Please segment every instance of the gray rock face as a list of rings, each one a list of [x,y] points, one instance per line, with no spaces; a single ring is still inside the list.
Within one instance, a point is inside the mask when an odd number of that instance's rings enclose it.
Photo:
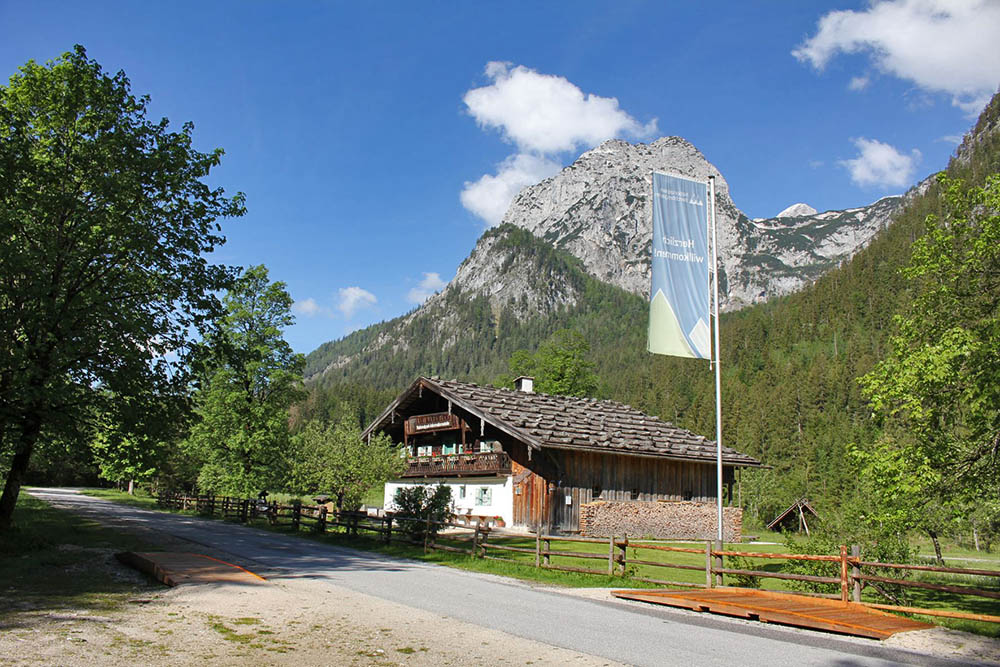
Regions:
[[[730,310],[800,289],[868,244],[891,220],[902,204],[903,197],[886,197],[869,206],[847,210],[808,214],[809,207],[792,207],[774,218],[751,220],[732,203],[727,182],[693,145],[678,137],[666,137],[647,145],[613,140],[587,152],[555,176],[523,190],[511,204],[503,222],[522,229],[581,260],[583,270],[597,278],[637,294],[648,295],[650,283],[651,223],[651,172],[655,170],[703,180],[714,174],[716,182],[716,210],[720,255],[720,306]],[[504,312],[520,321],[572,307],[584,299],[578,270],[535,261],[531,251],[521,252],[508,227],[486,231],[447,287],[413,311],[394,320],[358,352],[341,354],[328,363],[326,371],[344,367],[367,355],[389,350],[394,354],[408,351],[411,345],[410,330],[422,328],[443,352],[454,346],[465,332],[453,305],[484,297],[496,322]]]
[[[522,191],[514,200],[502,221],[521,227],[580,258],[593,276],[635,293],[649,295],[651,234],[651,171],[660,171],[700,179],[716,176],[716,211],[720,257],[720,302],[723,309],[733,309],[797,290],[865,246],[877,232],[886,226],[899,207],[902,197],[888,197],[864,208],[808,214],[812,207],[796,204],[774,218],[751,221],[731,201],[727,182],[693,145],[680,137],[666,137],[649,144],[631,144],[618,140],[609,141],[583,155],[557,175]]]

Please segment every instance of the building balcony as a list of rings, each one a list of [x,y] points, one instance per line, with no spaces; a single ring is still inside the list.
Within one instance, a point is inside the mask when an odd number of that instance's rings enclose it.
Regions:
[[[410,477],[483,476],[507,474],[511,473],[511,460],[506,452],[485,452],[481,453],[413,457],[408,459],[408,467],[401,477]]]

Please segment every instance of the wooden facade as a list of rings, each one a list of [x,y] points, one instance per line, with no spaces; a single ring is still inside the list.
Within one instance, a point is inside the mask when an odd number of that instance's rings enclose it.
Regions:
[[[535,394],[420,378],[365,431],[381,430],[406,446],[410,464],[404,476],[410,481],[492,473],[511,480],[507,493],[512,493],[512,521],[515,526],[572,532],[579,529],[581,505],[598,500],[615,502],[687,500],[714,503],[716,496],[716,466],[710,441],[616,403]],[[594,436],[588,441],[578,435],[587,428],[600,429],[610,443],[627,433],[636,442],[631,451],[596,451]],[[728,449],[729,462],[724,460],[724,482],[731,502],[735,466],[760,464],[751,458]],[[536,439],[531,431],[552,434]],[[617,415],[624,415],[619,423],[611,423]],[[533,414],[534,404],[544,404]]]

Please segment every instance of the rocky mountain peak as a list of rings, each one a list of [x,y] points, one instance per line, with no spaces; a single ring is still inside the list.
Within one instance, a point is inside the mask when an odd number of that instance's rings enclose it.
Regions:
[[[798,217],[814,215],[819,211],[805,203],[796,203],[786,208],[776,215],[775,218]]]
[[[703,180],[714,174],[716,181],[716,207],[720,255],[721,306],[729,310],[799,289],[867,244],[874,235],[888,223],[900,200],[889,197],[866,208],[820,213],[803,203],[793,205],[774,218],[750,221],[731,201],[727,181],[696,147],[681,137],[664,137],[647,144],[612,139],[587,152],[556,175],[521,191],[511,204],[502,222],[518,226],[581,259],[587,271],[596,277],[635,293],[648,295],[650,277],[651,219],[651,172],[660,171]]]

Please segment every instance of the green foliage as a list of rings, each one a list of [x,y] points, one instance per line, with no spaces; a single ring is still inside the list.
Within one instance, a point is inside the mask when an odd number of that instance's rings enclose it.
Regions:
[[[910,563],[913,555],[905,535],[884,530],[872,530],[852,525],[837,525],[834,530],[828,527],[808,537],[796,536],[790,533],[785,534],[785,547],[791,554],[835,555],[840,553],[840,545],[857,545],[861,547],[862,560],[886,563]],[[818,561],[785,561],[780,568],[783,573],[840,578],[840,562]],[[900,585],[880,584],[869,584],[862,592],[871,597],[876,597],[888,603],[903,604],[905,600],[906,588]],[[796,581],[788,581],[790,589],[821,593],[836,594],[840,592],[840,583],[830,584]],[[907,571],[888,568],[868,568],[863,569],[866,574],[897,579],[907,577]]]
[[[230,285],[231,271],[205,262],[204,255],[223,243],[217,220],[244,214],[242,195],[230,198],[202,182],[221,160],[222,150],[202,154],[192,147],[192,125],[171,133],[166,118],[154,123],[147,118],[148,97],[134,97],[125,73],[109,75],[80,47],[43,66],[29,60],[0,92],[0,261],[5,279],[0,288],[0,457],[9,472],[0,505],[0,529],[8,525],[21,484],[39,440],[86,443],[92,418],[101,412],[107,397],[160,396],[183,393],[187,382],[184,361],[193,340],[219,310],[213,293]]]
[[[452,497],[451,488],[443,484],[437,486],[417,485],[398,488],[393,499],[400,528],[414,540],[422,541],[429,530],[429,538],[435,538],[441,526],[434,523],[427,524],[427,520],[441,522],[447,521],[451,517]],[[409,519],[404,517],[414,517]]]
[[[903,272],[913,286],[914,300],[897,318],[898,332],[891,337],[892,354],[861,380],[875,414],[888,428],[869,458],[870,473],[888,496],[904,496],[919,506],[964,498],[971,501],[984,492],[990,498],[1000,497],[1000,341],[1000,174],[993,174],[982,187],[968,187],[962,181],[941,176],[945,209],[942,217],[928,216],[926,234],[914,244],[912,261]],[[899,470],[878,478],[893,466]],[[896,491],[900,485],[908,485],[904,492]]]
[[[535,390],[544,393],[573,396],[592,396],[598,388],[598,377],[593,371],[594,363],[588,359],[590,352],[590,347],[585,338],[577,331],[561,329],[548,338],[533,355],[525,350],[516,350],[509,360],[510,376],[531,376],[535,378]],[[512,381],[502,377],[499,383],[512,386]]]
[[[208,337],[202,351],[203,383],[195,398],[196,421],[186,444],[192,456],[203,462],[198,478],[201,489],[238,497],[253,497],[263,489],[285,487],[289,474],[290,432],[287,424],[290,405],[304,396],[300,386],[303,358],[292,352],[281,331],[294,322],[290,310],[292,301],[282,282],[269,283],[266,267],[258,266],[247,269],[224,299],[225,313],[219,322],[217,331]]]
[[[407,464],[398,448],[386,434],[379,433],[364,441],[355,416],[349,414],[333,424],[326,424],[318,420],[310,421],[296,437],[295,455],[292,465],[292,484],[296,492],[306,494],[328,492],[336,496],[338,507],[350,510],[357,509],[370,489],[400,474]]]
[[[882,432],[876,440],[851,451],[874,501],[866,519],[902,531],[917,528],[928,533],[941,565],[939,535],[991,528],[1000,520],[1000,386],[1000,254],[1000,175],[992,174],[982,187],[969,187],[961,180],[941,176],[943,213],[927,217],[927,233],[915,242],[911,262],[901,271],[912,287],[913,301],[896,317],[897,331],[890,339],[891,354],[860,380]],[[979,526],[973,526],[970,517],[976,509]]]

